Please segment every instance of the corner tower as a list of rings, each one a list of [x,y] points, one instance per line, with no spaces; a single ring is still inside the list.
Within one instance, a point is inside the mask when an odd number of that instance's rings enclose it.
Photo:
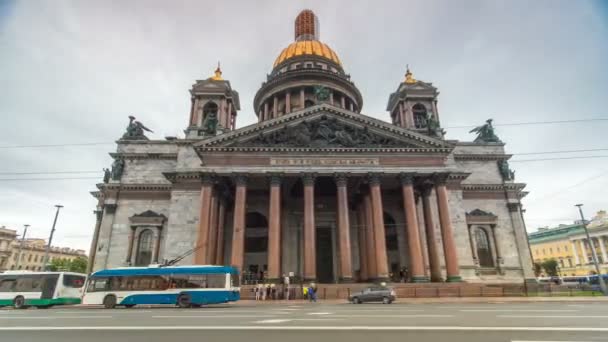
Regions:
[[[232,89],[229,81],[223,79],[219,62],[216,71],[215,69],[214,75],[204,80],[197,80],[190,90],[191,98],[191,107],[189,125],[185,132],[188,139],[198,139],[216,135],[235,129],[237,111],[240,110],[240,105],[238,92]]]
[[[350,75],[346,74],[336,52],[326,44],[320,41],[319,20],[311,10],[303,10],[295,19],[294,31],[295,41],[282,50],[276,59],[271,72],[256,94],[254,101],[254,110],[260,122],[278,117],[320,103],[325,103],[354,112],[360,112],[363,104],[362,95],[350,79]]]
[[[437,98],[439,94],[438,90],[432,84],[415,79],[413,74],[407,66],[407,68],[404,81],[400,83],[396,91],[390,95],[387,106],[387,110],[390,114],[392,123],[401,127],[423,133],[436,136],[442,136],[437,108]]]

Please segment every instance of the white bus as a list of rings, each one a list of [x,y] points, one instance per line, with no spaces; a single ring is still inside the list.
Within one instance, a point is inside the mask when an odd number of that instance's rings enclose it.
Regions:
[[[239,276],[238,272],[234,267],[222,266],[156,266],[146,267],[129,267],[101,270],[90,275],[86,292],[83,298],[83,304],[104,305],[105,308],[113,308],[118,305],[129,308],[136,305],[167,304],[177,305],[182,308],[191,307],[198,307],[202,305],[223,303],[240,300]]]
[[[83,292],[83,288],[86,281],[86,275],[78,273],[66,272],[39,272],[17,271],[8,271],[4,273],[0,273],[0,307],[5,306],[12,306],[17,309],[23,309],[31,306],[35,306],[39,308],[46,308],[56,305],[61,305],[80,304]]]

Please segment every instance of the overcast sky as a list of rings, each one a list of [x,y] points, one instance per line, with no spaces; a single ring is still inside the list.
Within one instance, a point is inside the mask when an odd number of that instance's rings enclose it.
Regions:
[[[23,224],[31,224],[30,237],[48,237],[56,202],[64,205],[53,244],[88,249],[94,225],[95,200],[90,194],[111,162],[112,142],[122,135],[130,113],[156,132],[149,137],[162,140],[166,135],[181,135],[187,124],[190,103],[188,90],[195,80],[209,77],[220,59],[225,76],[242,97],[237,127],[255,122],[251,100],[280,51],[293,40],[293,21],[300,10],[310,8],[318,15],[321,25],[321,39],[336,51],[364,97],[363,113],[388,121],[385,107],[389,94],[397,88],[409,63],[416,78],[432,83],[440,89],[439,110],[448,139],[473,140],[467,129],[449,127],[481,124],[485,119],[494,117],[498,134],[506,143],[507,152],[515,154],[510,165],[516,170],[516,181],[527,183],[530,193],[524,201],[528,229],[571,222],[577,218],[576,203],[584,203],[587,216],[607,207],[605,192],[608,186],[608,158],[595,158],[524,162],[515,160],[608,155],[608,151],[561,154],[522,155],[518,153],[608,148],[605,136],[608,121],[539,125],[499,126],[510,123],[599,118],[607,119],[608,75],[608,6],[606,1],[322,1],[22,1],[0,0],[0,130],[0,224],[21,231]],[[108,143],[94,146],[5,148],[9,145]],[[17,175],[10,173],[54,172],[95,171],[90,173]],[[15,178],[99,178],[39,181]]]

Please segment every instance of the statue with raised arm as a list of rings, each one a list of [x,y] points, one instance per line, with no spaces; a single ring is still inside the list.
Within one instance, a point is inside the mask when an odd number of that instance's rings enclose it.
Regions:
[[[128,140],[145,140],[149,139],[145,136],[144,131],[153,133],[153,131],[144,126],[141,122],[137,121],[134,116],[129,116],[129,123],[126,130],[121,139]]]
[[[490,142],[498,143],[502,142],[496,135],[494,132],[494,129],[492,125],[492,119],[488,119],[484,125],[477,127],[473,129],[468,133],[477,133],[477,138],[473,141],[477,143]]]
[[[498,164],[499,171],[504,181],[513,181],[515,176],[515,171],[511,170],[507,161],[508,160],[501,160],[497,162]]]

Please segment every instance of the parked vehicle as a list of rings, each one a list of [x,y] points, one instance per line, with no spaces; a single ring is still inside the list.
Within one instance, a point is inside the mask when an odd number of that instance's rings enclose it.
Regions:
[[[148,267],[127,267],[102,270],[94,273],[90,276],[86,292],[82,304],[103,304],[105,308],[113,308],[119,304],[128,308],[141,304],[172,304],[183,308],[236,301],[240,299],[239,276],[238,272],[234,267],[216,266],[161,266],[157,265]]]
[[[35,306],[39,308],[48,308],[55,305],[59,305],[80,304],[86,278],[85,274],[66,272],[41,272],[19,271],[8,271],[0,275],[0,307],[5,306],[12,306],[16,309],[24,309],[30,306]]]
[[[354,304],[360,304],[366,302],[381,302],[384,304],[390,304],[396,300],[395,290],[385,287],[379,286],[375,286],[366,288],[359,292],[352,293],[349,297],[349,301]]]

